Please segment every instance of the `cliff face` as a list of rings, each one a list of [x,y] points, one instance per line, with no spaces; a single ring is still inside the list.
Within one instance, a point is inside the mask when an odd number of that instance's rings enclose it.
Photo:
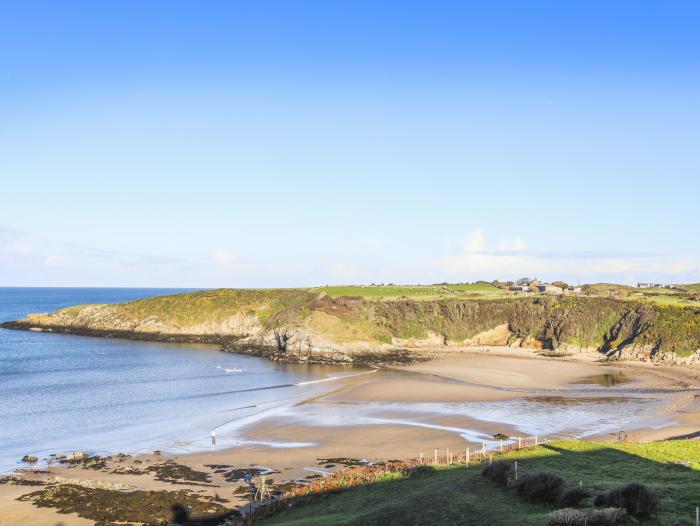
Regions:
[[[277,356],[294,356],[298,359],[331,358],[335,361],[350,361],[362,356],[391,353],[397,349],[473,344],[512,345],[549,349],[570,348],[595,349],[613,358],[679,361],[700,359],[700,311],[687,308],[662,306],[604,298],[572,297],[535,297],[482,300],[446,300],[423,301],[411,300],[373,301],[350,297],[333,298],[303,290],[235,290],[225,289],[159,297],[120,304],[75,306],[50,314],[37,314],[5,326],[12,328],[48,330],[81,334],[115,335],[143,339],[220,342],[237,350],[264,349]]]

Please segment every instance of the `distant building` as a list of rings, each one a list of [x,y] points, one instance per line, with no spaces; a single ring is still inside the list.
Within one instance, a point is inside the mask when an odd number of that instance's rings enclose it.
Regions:
[[[675,285],[666,283],[667,284],[659,283],[651,283],[639,282],[637,285],[638,288],[674,288],[674,286]]]
[[[582,287],[580,286],[571,286],[567,288],[566,292],[569,293],[581,293],[582,291]]]
[[[538,284],[538,289],[539,293],[544,294],[549,294],[556,295],[564,293],[564,289],[558,286],[551,284],[544,283],[539,285]]]
[[[529,290],[529,286],[527,285],[514,285],[509,287],[509,290],[515,292],[528,292]]]

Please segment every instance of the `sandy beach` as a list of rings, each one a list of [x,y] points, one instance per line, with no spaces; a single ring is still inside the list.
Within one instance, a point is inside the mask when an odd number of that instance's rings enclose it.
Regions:
[[[94,467],[83,463],[55,465],[42,469],[21,471],[20,479],[37,481],[33,487],[6,480],[0,486],[1,525],[78,525],[94,523],[73,513],[60,514],[53,508],[38,508],[30,501],[16,499],[47,487],[41,485],[66,479],[82,486],[98,484],[125,484],[139,491],[190,491],[194,497],[231,509],[246,503],[246,484],[240,479],[246,470],[255,476],[264,474],[275,490],[281,491],[289,482],[309,480],[344,466],[350,460],[374,462],[430,456],[435,448],[463,451],[467,448],[496,447],[493,435],[499,432],[514,438],[531,436],[530,430],[539,430],[541,440],[548,436],[546,425],[561,422],[550,439],[561,435],[613,441],[619,429],[595,419],[595,404],[606,403],[606,408],[639,415],[624,424],[629,439],[639,441],[691,435],[700,431],[700,404],[697,399],[700,371],[689,367],[656,366],[643,363],[602,363],[598,355],[585,353],[556,358],[536,355],[532,350],[482,347],[478,348],[425,350],[427,361],[329,381],[326,393],[251,420],[246,426],[234,427],[239,446],[175,456],[112,457]],[[170,476],[158,476],[165,462],[188,468],[200,474],[196,482],[187,471]]]

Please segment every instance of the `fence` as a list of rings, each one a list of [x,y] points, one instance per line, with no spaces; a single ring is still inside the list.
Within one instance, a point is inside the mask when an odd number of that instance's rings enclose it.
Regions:
[[[442,450],[438,449],[434,449],[431,456],[426,457],[425,453],[420,453],[419,458],[414,460],[419,464],[438,465],[444,465],[463,464],[468,465],[471,463],[484,461],[491,458],[495,455],[534,446],[548,442],[548,437],[510,437],[506,439],[500,440],[498,445],[494,448],[488,449],[484,441],[481,448],[469,448],[451,451],[449,448]]]

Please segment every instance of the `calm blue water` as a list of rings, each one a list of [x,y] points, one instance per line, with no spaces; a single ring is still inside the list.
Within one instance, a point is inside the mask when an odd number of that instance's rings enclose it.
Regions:
[[[36,454],[42,459],[51,453],[85,450],[97,453],[140,452],[153,450],[191,451],[208,447],[210,430],[234,420],[251,416],[259,410],[314,395],[322,384],[294,385],[351,372],[346,368],[278,364],[257,358],[225,353],[212,346],[139,342],[0,329],[0,473],[19,467],[18,461],[24,454]],[[0,288],[0,321],[19,319],[32,312],[49,312],[70,305],[90,303],[111,303],[184,291],[168,289],[12,288]],[[217,436],[218,445],[223,447],[237,438]],[[227,374],[226,368],[242,370]]]

